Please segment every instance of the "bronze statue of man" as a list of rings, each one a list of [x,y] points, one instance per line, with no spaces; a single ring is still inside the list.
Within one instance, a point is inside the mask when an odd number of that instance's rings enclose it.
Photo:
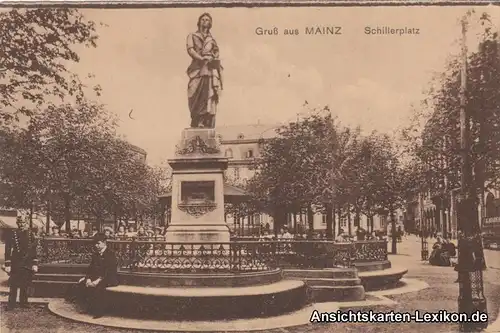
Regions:
[[[198,30],[187,37],[187,52],[193,60],[187,70],[189,79],[188,88],[188,102],[190,111],[192,128],[215,128],[215,119],[220,92],[222,89],[222,69],[219,58],[219,49],[217,44],[210,32],[212,25],[212,17],[207,13],[203,13],[198,20]]]

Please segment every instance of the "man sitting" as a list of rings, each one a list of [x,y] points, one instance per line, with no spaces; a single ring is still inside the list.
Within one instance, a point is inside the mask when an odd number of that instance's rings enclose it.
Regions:
[[[96,251],[93,255],[85,277],[81,278],[78,283],[70,292],[69,296],[71,300],[76,300],[79,302],[83,302],[90,314],[94,315],[94,318],[101,318],[104,314],[106,302],[105,297],[105,288],[118,285],[117,266],[117,260],[115,255],[111,249],[107,247],[106,237],[103,233],[99,233],[94,236]]]

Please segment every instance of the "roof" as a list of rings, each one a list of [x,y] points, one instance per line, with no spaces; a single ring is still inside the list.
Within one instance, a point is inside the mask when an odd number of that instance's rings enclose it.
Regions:
[[[147,156],[147,151],[135,145],[124,139],[121,139],[122,142],[126,144],[131,151]]]
[[[252,140],[267,139],[276,137],[276,129],[282,126],[282,124],[248,124],[244,125],[233,125],[217,127],[216,132],[220,137],[222,142],[226,141],[239,140]]]
[[[248,194],[243,189],[227,184],[225,184],[224,189],[224,196],[247,196]]]
[[[128,143],[129,146],[131,150],[135,152],[146,156],[147,154],[146,150],[143,149],[137,146],[130,143]]]

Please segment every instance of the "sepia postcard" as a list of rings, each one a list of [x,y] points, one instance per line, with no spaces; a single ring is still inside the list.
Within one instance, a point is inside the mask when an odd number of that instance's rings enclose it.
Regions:
[[[0,9],[0,332],[12,333],[223,332],[310,333],[343,332],[500,332],[500,5],[494,1],[169,1],[2,1]]]

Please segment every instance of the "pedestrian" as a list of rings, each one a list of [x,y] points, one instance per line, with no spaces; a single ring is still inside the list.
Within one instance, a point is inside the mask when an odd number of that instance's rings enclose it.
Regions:
[[[115,254],[107,245],[107,238],[103,233],[99,233],[94,236],[95,252],[92,257],[91,262],[87,270],[87,274],[79,280],[77,285],[70,289],[67,296],[69,300],[76,300],[85,304],[88,312],[96,318],[100,318],[105,314],[107,303],[105,289],[111,286],[116,286],[119,284],[117,270],[117,260]]]
[[[114,237],[113,233],[113,229],[109,226],[104,228],[104,235],[105,235],[107,239],[113,239]]]
[[[18,289],[20,296],[20,307],[28,308],[28,289],[32,282],[33,276],[38,270],[38,263],[36,249],[36,238],[33,232],[29,230],[26,222],[21,217],[17,217],[16,223],[19,228],[12,231],[11,237],[8,237],[5,246],[5,263],[3,267],[4,271],[9,275],[9,293],[7,310],[11,310],[15,308],[17,299]]]

